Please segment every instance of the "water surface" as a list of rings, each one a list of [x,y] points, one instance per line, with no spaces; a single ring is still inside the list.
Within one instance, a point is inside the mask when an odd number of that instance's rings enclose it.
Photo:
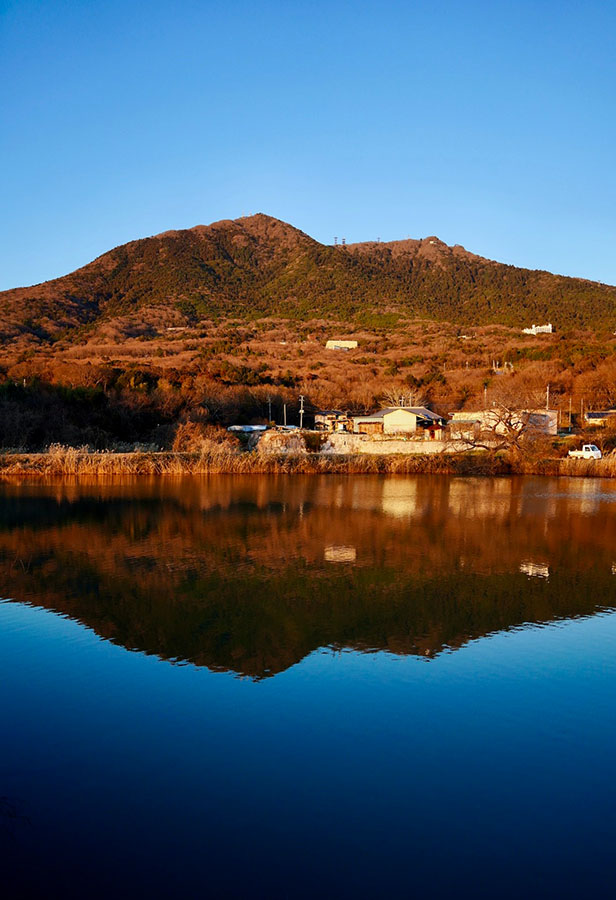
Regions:
[[[86,485],[5,485],[0,488],[0,683],[4,727],[0,753],[0,846],[12,889],[65,896],[150,895],[290,897],[401,894],[561,897],[611,893],[616,800],[612,776],[616,737],[614,709],[616,627],[616,485],[598,480],[216,476],[207,478]]]

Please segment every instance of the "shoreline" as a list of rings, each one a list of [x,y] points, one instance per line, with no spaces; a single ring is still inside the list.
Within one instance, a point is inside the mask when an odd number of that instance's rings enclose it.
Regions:
[[[283,454],[233,453],[226,450],[211,450],[205,453],[177,452],[87,452],[72,448],[54,448],[53,452],[33,453],[0,453],[0,481],[37,480],[54,477],[174,476],[224,474],[276,474],[341,475],[414,474],[491,477],[519,475],[540,475],[562,477],[616,477],[616,459],[587,460],[564,458],[529,459],[513,458],[505,453],[489,454],[484,451],[433,455],[370,455],[327,456],[320,454]]]

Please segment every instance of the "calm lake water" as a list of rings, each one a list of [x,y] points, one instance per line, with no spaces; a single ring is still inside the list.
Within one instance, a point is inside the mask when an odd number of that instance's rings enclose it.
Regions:
[[[597,480],[218,476],[209,478],[77,486],[69,484],[0,486],[0,705],[0,844],[2,889],[6,897],[264,897],[360,896],[593,897],[614,895],[616,823],[616,483]]]

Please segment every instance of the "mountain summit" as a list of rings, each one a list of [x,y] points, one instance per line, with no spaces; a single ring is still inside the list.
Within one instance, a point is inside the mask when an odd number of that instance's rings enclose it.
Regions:
[[[79,326],[156,307],[194,320],[199,318],[284,316],[296,319],[330,317],[351,322],[366,313],[389,312],[466,324],[494,323],[523,326],[534,321],[555,321],[560,327],[613,326],[616,315],[616,288],[583,280],[505,265],[472,254],[459,245],[450,247],[434,236],[383,243],[369,242],[340,246],[323,245],[293,226],[262,213],[235,220],[224,220],[183,230],[169,231],[114,248],[73,273],[39,285],[0,292],[0,339],[7,340],[28,335],[32,340],[44,342]]]

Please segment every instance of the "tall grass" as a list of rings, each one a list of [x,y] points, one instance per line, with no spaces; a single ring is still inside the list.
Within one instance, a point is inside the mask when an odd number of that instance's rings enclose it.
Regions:
[[[316,454],[262,454],[239,451],[228,446],[210,442],[198,452],[91,452],[87,449],[55,445],[44,453],[5,453],[0,456],[0,479],[42,479],[50,477],[169,476],[212,474],[435,474],[467,476],[500,476],[516,474],[587,477],[616,477],[616,458],[610,457],[601,460],[563,459],[552,458],[529,460],[482,452],[430,455],[369,455],[327,456]]]

